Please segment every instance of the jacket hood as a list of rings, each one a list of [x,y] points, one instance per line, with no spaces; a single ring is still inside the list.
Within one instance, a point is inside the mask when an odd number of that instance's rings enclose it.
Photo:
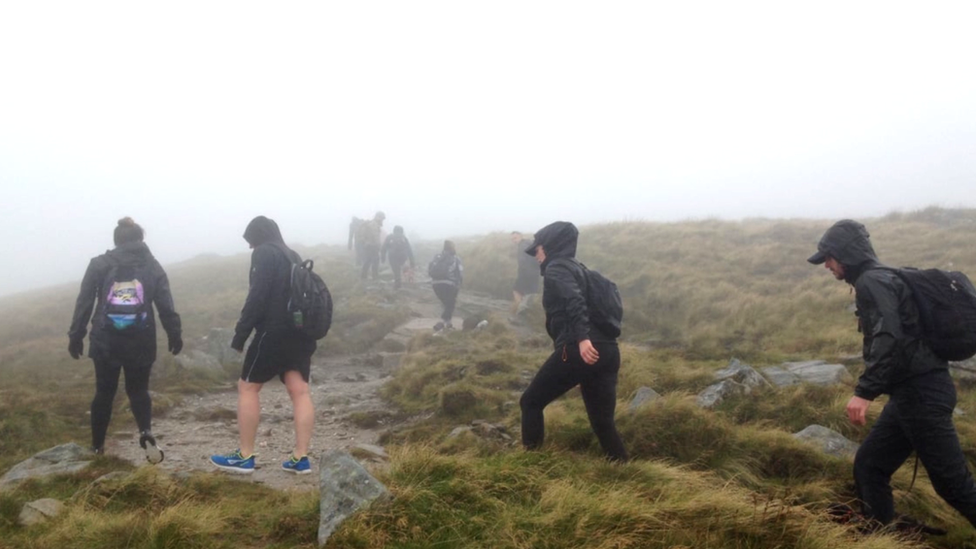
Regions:
[[[571,222],[557,221],[546,226],[535,233],[534,239],[525,251],[526,254],[534,257],[538,247],[542,246],[546,255],[546,259],[541,266],[543,273],[546,265],[553,259],[560,258],[575,258],[578,238],[578,230]]]
[[[120,264],[141,264],[153,259],[152,253],[143,240],[136,242],[131,242],[120,244],[113,249],[108,251],[107,255]]]
[[[869,238],[869,234],[865,226],[857,221],[849,220],[841,220],[836,223],[825,232],[818,244],[818,251],[809,258],[808,262],[815,264],[823,264],[829,256],[833,258],[846,267],[856,267],[868,261],[877,261],[877,257]]]
[[[403,227],[398,225],[394,227],[393,233],[397,235],[403,235],[404,231]]]
[[[277,224],[272,220],[264,216],[256,216],[248,225],[243,235],[244,239],[253,247],[268,243],[277,243],[284,244],[284,242]]]

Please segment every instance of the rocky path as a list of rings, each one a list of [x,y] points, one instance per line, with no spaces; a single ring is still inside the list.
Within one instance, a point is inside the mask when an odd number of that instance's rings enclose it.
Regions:
[[[326,449],[347,449],[361,459],[383,463],[383,452],[377,443],[381,433],[390,427],[383,418],[393,416],[393,412],[379,397],[379,390],[400,364],[401,353],[368,352],[364,354],[338,357],[313,357],[310,386],[315,413],[315,424],[310,453],[313,458],[313,474],[316,470],[314,457]],[[165,452],[165,460],[156,466],[173,473],[187,473],[195,470],[216,471],[209,461],[210,454],[231,452],[238,447],[236,412],[237,398],[236,385],[228,384],[224,390],[186,398],[166,415],[154,418],[153,429],[160,446]],[[261,391],[261,423],[258,430],[256,471],[239,477],[280,489],[308,489],[318,487],[318,474],[296,475],[280,470],[280,463],[289,457],[293,443],[292,405],[283,384],[272,380]],[[401,290],[412,311],[412,318],[386,337],[405,343],[421,332],[430,332],[440,312],[440,305],[428,283]],[[145,456],[125,418],[118,417],[111,427],[120,427],[107,443],[107,452],[141,465],[146,465]],[[460,328],[460,319],[475,312],[490,311],[495,318],[507,318],[509,303],[462,291],[453,323]],[[379,419],[367,428],[350,418],[357,414],[368,414]],[[366,291],[388,291],[380,282]]]

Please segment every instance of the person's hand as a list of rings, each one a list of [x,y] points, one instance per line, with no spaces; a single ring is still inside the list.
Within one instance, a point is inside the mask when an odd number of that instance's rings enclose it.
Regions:
[[[248,336],[243,336],[240,334],[236,334],[233,339],[231,343],[231,348],[239,352],[243,352],[244,346]]]
[[[586,364],[591,365],[595,364],[599,358],[599,354],[588,338],[579,342],[579,347],[580,355]]]
[[[183,347],[183,342],[181,336],[170,337],[168,343],[168,350],[175,356],[179,354]]]
[[[83,355],[84,349],[84,343],[82,339],[70,339],[69,342],[68,351],[70,355],[73,359],[79,359]]]
[[[847,416],[853,425],[866,425],[866,413],[872,401],[861,398],[857,396],[853,396],[849,401],[846,407]]]

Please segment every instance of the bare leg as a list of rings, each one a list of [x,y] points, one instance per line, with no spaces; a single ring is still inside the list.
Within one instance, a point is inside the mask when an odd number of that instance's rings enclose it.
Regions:
[[[521,302],[522,298],[522,293],[513,290],[513,302],[510,308],[510,314],[515,315]]]
[[[259,392],[264,384],[247,382],[239,379],[238,384],[239,397],[238,406],[239,450],[244,457],[254,454],[256,435],[260,419],[260,411]]]
[[[293,455],[298,458],[307,455],[314,425],[314,408],[310,397],[309,386],[298,371],[287,371],[284,377],[284,381],[292,401],[294,411],[295,445]]]

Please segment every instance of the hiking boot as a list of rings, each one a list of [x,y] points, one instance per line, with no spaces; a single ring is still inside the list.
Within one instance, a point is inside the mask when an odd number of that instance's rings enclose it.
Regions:
[[[248,474],[253,473],[255,466],[255,455],[253,454],[246,458],[242,455],[239,449],[227,455],[214,455],[210,457],[210,461],[219,469],[233,473],[240,474]]]
[[[445,323],[441,321],[438,321],[433,327],[434,332],[438,332],[444,329],[445,327]]]
[[[310,462],[307,456],[304,456],[298,460],[293,454],[289,460],[284,461],[281,466],[283,470],[296,474],[307,474],[311,473],[311,467]]]
[[[98,456],[104,455],[104,448],[102,447],[97,447],[93,446],[89,448],[90,452],[95,455]]]
[[[149,431],[143,431],[140,435],[139,443],[141,447],[145,451],[145,455],[148,462],[155,465],[163,461],[164,457],[164,452],[158,447],[155,439]]]
[[[447,322],[443,327],[444,331],[449,331],[454,330],[454,328],[451,322]]]
[[[918,538],[922,534],[941,536],[947,535],[947,531],[940,528],[930,526],[913,517],[906,515],[901,515],[896,517],[892,524],[896,532],[901,535],[910,538]]]

